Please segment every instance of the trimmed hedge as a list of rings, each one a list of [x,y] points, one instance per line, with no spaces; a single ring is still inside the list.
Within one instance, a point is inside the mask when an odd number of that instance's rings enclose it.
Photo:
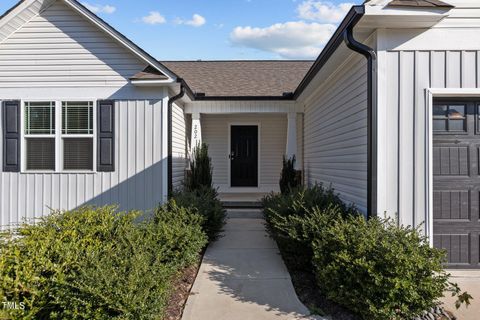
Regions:
[[[458,286],[449,282],[449,276],[444,270],[445,252],[431,247],[418,230],[399,226],[391,220],[371,219],[367,220],[353,208],[346,207],[335,194],[333,190],[327,190],[320,186],[316,186],[309,190],[299,189],[289,195],[281,196],[270,195],[264,199],[266,217],[273,235],[277,239],[284,258],[305,263],[315,275],[319,287],[327,298],[344,306],[365,319],[374,320],[397,319],[410,319],[435,306],[445,291],[451,291],[467,304],[470,297],[467,293],[460,294]]]
[[[23,319],[162,319],[171,290],[171,284],[178,271],[196,261],[207,240],[201,228],[203,217],[187,208],[182,208],[172,202],[154,211],[154,215],[140,222],[142,213],[137,211],[117,213],[115,207],[105,207],[97,208],[87,207],[65,212],[56,212],[44,218],[37,225],[24,225],[17,230],[17,234],[3,234],[0,244],[0,300],[25,304],[25,310],[3,310],[2,318]]]

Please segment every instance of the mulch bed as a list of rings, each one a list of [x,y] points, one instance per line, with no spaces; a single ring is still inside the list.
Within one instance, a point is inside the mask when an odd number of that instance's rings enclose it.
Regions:
[[[183,270],[178,277],[174,282],[172,286],[174,290],[171,295],[166,312],[164,320],[181,320],[186,302],[190,294],[191,289],[198,273],[200,267],[201,259],[198,260],[200,261],[196,264]]]
[[[353,314],[348,310],[334,302],[331,301],[321,294],[321,290],[316,283],[316,280],[314,274],[305,270],[299,270],[288,263],[288,259],[284,259],[286,266],[290,273],[294,287],[298,297],[303,304],[314,314],[322,316],[329,316],[335,320],[361,320],[361,318]]]

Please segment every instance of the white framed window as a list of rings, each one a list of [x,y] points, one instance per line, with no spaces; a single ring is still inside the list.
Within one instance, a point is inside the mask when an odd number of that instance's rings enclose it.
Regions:
[[[79,170],[93,171],[93,156],[94,134],[94,125],[93,116],[94,118],[93,102],[62,102],[62,124],[63,160],[62,166],[64,171]]]
[[[56,162],[55,137],[55,102],[49,101],[44,102],[26,102],[24,108],[25,145],[26,151],[26,158],[25,160],[26,170],[37,170],[54,171]]]
[[[91,100],[83,101],[38,101],[24,101],[22,108],[23,119],[22,128],[24,144],[22,154],[24,158],[23,164],[23,171],[46,172],[93,172],[95,168],[95,113],[95,101]]]

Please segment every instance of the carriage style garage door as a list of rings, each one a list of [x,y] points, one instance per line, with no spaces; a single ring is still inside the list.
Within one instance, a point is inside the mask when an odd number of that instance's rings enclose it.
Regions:
[[[480,177],[479,173],[480,133],[480,99],[476,100],[438,100],[434,101],[433,116],[433,170],[434,196],[433,219],[434,247],[447,249],[448,255],[448,266],[460,268],[480,268],[479,250],[480,244],[479,233],[480,229],[479,212]]]

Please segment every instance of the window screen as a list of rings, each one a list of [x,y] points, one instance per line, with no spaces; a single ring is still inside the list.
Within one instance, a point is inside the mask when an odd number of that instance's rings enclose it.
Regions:
[[[55,170],[55,138],[27,138],[26,141],[26,166],[27,170]]]
[[[25,134],[30,135],[51,135],[55,134],[55,102],[25,102]]]
[[[62,102],[62,133],[71,135],[82,134],[93,134],[93,106],[92,102]]]
[[[93,138],[65,138],[64,141],[64,170],[93,170]]]

